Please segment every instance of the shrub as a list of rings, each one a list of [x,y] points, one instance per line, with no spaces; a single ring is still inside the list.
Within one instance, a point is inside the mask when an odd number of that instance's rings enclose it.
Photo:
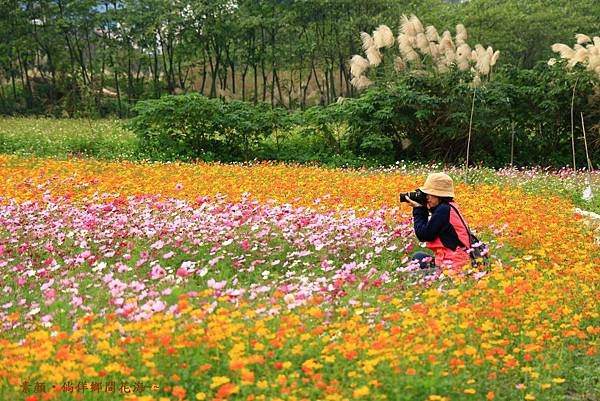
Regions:
[[[179,96],[165,96],[160,99],[139,102],[134,108],[136,115],[127,125],[141,140],[141,152],[151,158],[162,160],[171,160],[178,159],[189,160],[194,159],[232,161],[247,160],[253,157],[260,142],[274,131],[286,125],[285,111],[272,108],[265,104],[253,105],[239,101],[225,103],[217,99],[212,99],[196,94]]]

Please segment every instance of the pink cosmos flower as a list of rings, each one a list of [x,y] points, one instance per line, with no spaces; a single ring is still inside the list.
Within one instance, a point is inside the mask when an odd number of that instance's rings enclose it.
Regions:
[[[155,264],[152,268],[150,275],[152,279],[158,279],[166,275],[166,271],[164,268],[157,264]]]
[[[216,290],[220,290],[224,288],[226,285],[227,281],[225,280],[217,282],[213,279],[209,279],[207,283],[208,287]]]
[[[79,296],[74,296],[71,302],[71,304],[75,309],[83,304],[83,298]]]
[[[56,295],[56,291],[53,289],[49,289],[43,293],[44,298],[47,300],[52,300],[54,299]]]

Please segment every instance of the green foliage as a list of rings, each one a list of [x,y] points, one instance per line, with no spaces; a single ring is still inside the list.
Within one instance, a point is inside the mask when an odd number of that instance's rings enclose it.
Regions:
[[[568,165],[572,158],[570,109],[575,87],[574,112],[576,137],[582,136],[580,111],[592,111],[587,117],[588,128],[594,122],[592,114],[600,105],[594,95],[595,77],[580,68],[567,73],[560,64],[552,67],[540,63],[534,70],[525,70],[507,66],[495,72],[492,80],[475,89],[470,85],[471,74],[454,70],[444,74],[425,73],[400,77],[396,80],[368,89],[358,98],[345,101],[341,112],[348,127],[348,147],[353,153],[381,157],[387,154],[396,160],[417,160],[426,161],[439,160],[452,163],[462,162],[465,158],[472,102],[474,96],[474,111],[471,150],[472,160],[496,167],[508,164],[511,160],[511,144],[514,136],[513,161],[520,165]],[[584,160],[584,147],[581,140],[577,139],[577,159]],[[588,143],[598,143],[598,131],[588,131]],[[600,154],[600,147],[595,144],[592,148],[592,160]],[[388,144],[394,148],[392,154]]]
[[[0,118],[0,153],[14,153],[14,154],[64,158],[69,157],[91,157],[111,160],[116,159],[136,159],[138,144],[137,138],[130,132],[121,128],[119,122],[108,120],[32,118],[6,118]]]
[[[446,73],[424,72],[412,73],[370,88],[355,98],[348,98],[326,106],[316,106],[295,113],[263,103],[252,104],[239,101],[224,101],[195,94],[180,96],[171,95],[137,103],[132,110],[137,114],[126,125],[137,136],[135,157],[157,160],[217,160],[226,162],[259,159],[306,162],[318,162],[337,166],[388,165],[401,160],[425,162],[439,161],[458,165],[465,160],[472,104],[473,112],[470,151],[471,164],[501,167],[512,163],[519,166],[543,165],[559,167],[572,164],[571,105],[573,100],[573,128],[577,166],[582,167],[586,161],[580,113],[584,113],[590,160],[600,159],[600,130],[594,126],[600,113],[600,98],[596,92],[597,78],[582,68],[567,70],[560,63],[551,67],[541,62],[532,71],[506,66],[494,71],[492,78],[476,89],[471,86],[472,74],[454,69]],[[68,140],[70,149],[55,150],[61,154],[70,153],[96,156],[101,153],[100,139],[77,144],[76,135]],[[8,152],[43,153],[49,146],[31,146],[5,134],[1,150]]]
[[[75,0],[23,2],[5,0],[0,3],[0,90],[0,114],[36,114],[76,117],[116,116],[128,118],[129,106],[140,100],[158,98],[163,94],[184,93],[197,90],[212,97],[218,97],[218,89],[227,90],[231,98],[261,100],[295,109],[319,103],[332,103],[340,96],[349,97],[357,94],[349,84],[348,58],[360,52],[360,31],[371,32],[381,23],[397,29],[401,14],[417,14],[424,23],[454,33],[457,23],[463,23],[469,31],[469,42],[490,45],[502,52],[500,63],[511,63],[520,67],[531,68],[539,61],[554,56],[549,47],[556,42],[572,44],[575,33],[598,35],[599,2],[595,0],[528,0],[413,1],[405,0],[373,0],[366,2],[343,0],[280,1],[276,0],[236,1],[234,8],[229,0],[178,2],[162,0],[108,2],[92,0]],[[380,68],[392,69],[393,59],[388,57]],[[109,96],[103,95],[103,88],[115,93]]]
[[[138,114],[126,125],[140,138],[141,152],[148,157],[159,160],[192,160],[196,159],[230,161],[248,160],[253,157],[261,141],[275,131],[286,126],[288,118],[284,111],[262,104],[256,106],[240,101],[225,103],[217,99],[212,99],[196,94],[181,96],[165,96],[160,99],[139,102],[133,109]]]

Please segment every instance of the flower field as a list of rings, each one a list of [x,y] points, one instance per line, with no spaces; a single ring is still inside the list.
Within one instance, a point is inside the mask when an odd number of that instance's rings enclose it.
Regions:
[[[424,274],[407,261],[420,246],[413,235],[411,208],[398,202],[398,193],[421,185],[425,173],[391,169],[376,171],[348,170],[266,163],[251,165],[141,163],[27,158],[0,156],[0,400],[355,400],[597,400],[598,366],[600,254],[595,232],[575,213],[572,201],[557,191],[538,196],[519,185],[505,185],[507,172],[495,181],[466,185],[456,176],[457,200],[470,224],[491,247],[493,256],[490,268]]]

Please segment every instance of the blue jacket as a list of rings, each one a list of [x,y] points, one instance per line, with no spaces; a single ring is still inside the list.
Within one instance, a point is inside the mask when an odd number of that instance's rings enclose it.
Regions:
[[[450,222],[450,215],[451,207],[446,203],[442,203],[431,210],[431,218],[429,218],[429,213],[427,207],[416,207],[413,209],[414,227],[415,233],[418,239],[422,242],[433,242],[438,236],[445,248],[455,251],[458,246],[465,247],[460,241],[457,233],[454,227]]]

